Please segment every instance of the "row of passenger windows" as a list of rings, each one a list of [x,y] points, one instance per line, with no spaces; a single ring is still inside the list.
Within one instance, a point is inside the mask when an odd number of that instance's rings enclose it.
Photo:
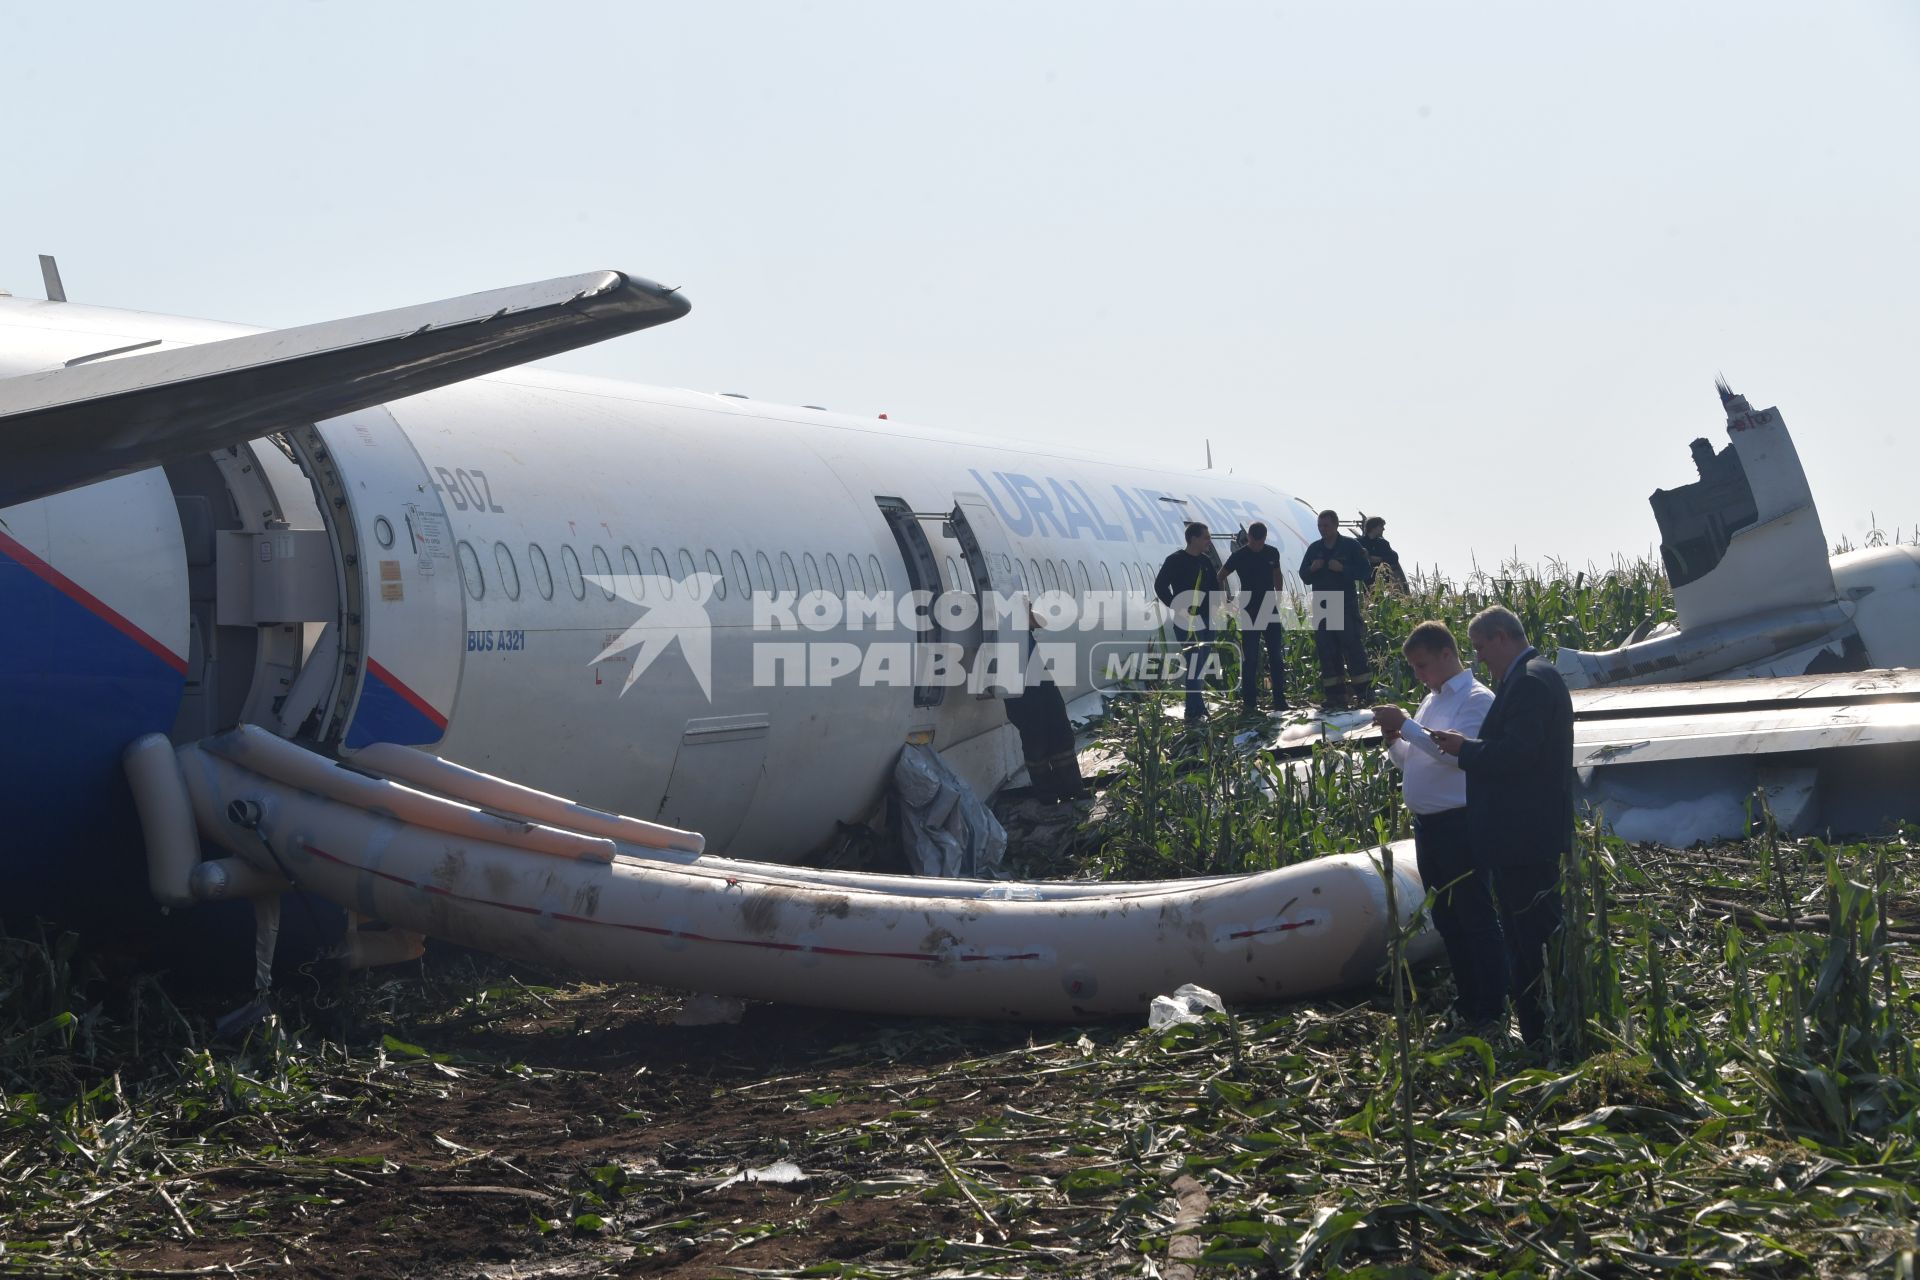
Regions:
[[[715,599],[751,599],[754,593],[817,591],[876,594],[889,588],[878,556],[803,553],[798,560],[783,550],[774,561],[765,551],[754,552],[751,567],[744,552],[734,549],[724,560],[719,552],[708,548],[699,556],[685,547],[673,555],[655,546],[644,558],[631,546],[622,547],[617,570],[608,551],[598,544],[590,547],[590,568],[585,568],[572,545],[562,544],[558,554],[560,579],[574,600],[585,600],[590,587],[610,602],[617,595],[610,585],[588,582],[588,574],[607,579],[626,574],[637,599],[646,599],[647,575],[665,581],[666,598],[671,598],[677,585],[697,601],[705,598],[688,580],[703,572],[712,577]],[[1011,564],[1016,581],[1009,585],[1029,592],[1060,591],[1081,596],[1094,590],[1150,593],[1154,574],[1144,563],[1120,561],[1118,578],[1113,565],[1099,561],[1091,574],[1085,561],[1013,558]],[[489,574],[472,544],[462,539],[456,546],[464,588],[471,599],[481,600],[493,589],[513,601],[522,597],[522,559],[504,541],[493,544],[493,571]],[[526,575],[542,600],[555,598],[556,580],[552,562],[542,544],[531,543],[524,552]],[[945,558],[945,588],[972,592],[974,585],[965,563],[950,555]]]
[[[561,582],[575,600],[585,600],[590,588],[609,601],[617,595],[609,583],[588,581],[590,575],[609,580],[620,574],[632,579],[630,589],[637,599],[646,599],[649,577],[662,580],[651,585],[670,599],[677,588],[702,601],[702,585],[689,581],[701,572],[711,576],[713,597],[750,599],[756,593],[815,591],[878,593],[888,588],[878,557],[803,553],[797,562],[789,552],[779,553],[777,577],[775,563],[765,552],[755,552],[751,567],[744,552],[734,549],[724,560],[719,552],[709,548],[699,555],[684,547],[672,554],[656,546],[644,557],[631,546],[621,547],[618,569],[604,546],[592,545],[588,568],[571,545],[561,544],[558,555]],[[456,546],[465,591],[474,600],[484,599],[491,588],[516,601],[522,594],[521,558],[504,541],[493,544],[494,570],[489,574],[472,544],[462,540]],[[528,576],[542,599],[552,600],[557,592],[552,562],[542,544],[531,543],[523,554]],[[954,560],[948,557],[949,574],[958,573]]]

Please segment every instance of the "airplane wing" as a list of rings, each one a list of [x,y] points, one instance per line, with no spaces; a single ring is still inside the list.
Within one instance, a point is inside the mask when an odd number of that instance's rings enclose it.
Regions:
[[[10,505],[431,389],[676,319],[691,309],[684,297],[649,280],[606,270],[411,307],[9,378],[0,379],[0,508]]]
[[[1920,671],[1897,669],[1840,674],[1574,690],[1576,767],[1767,755],[1920,741]]]

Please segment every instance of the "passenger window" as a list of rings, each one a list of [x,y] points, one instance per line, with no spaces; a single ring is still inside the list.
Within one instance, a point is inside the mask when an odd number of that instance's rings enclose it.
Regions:
[[[691,551],[682,547],[678,553],[680,568],[679,578],[689,597],[697,602],[704,600],[704,595],[695,581],[695,576],[698,572],[698,565]]]
[[[576,600],[583,600],[585,596],[585,584],[578,556],[569,544],[563,544],[561,555],[563,572],[571,593]]]
[[[717,598],[723,600],[727,597],[727,585],[721,560],[714,550],[709,549],[704,553],[707,570],[712,579],[710,589]]]
[[[763,594],[771,595],[775,590],[772,566],[764,550],[755,553],[755,566],[757,585]]]
[[[597,584],[604,598],[610,601],[616,597],[609,580],[613,573],[610,559],[605,549],[596,544],[592,549],[592,556],[596,577],[600,580]]]
[[[457,555],[466,592],[473,599],[477,601],[484,597],[485,585],[477,554],[467,541],[462,540],[457,543]]]
[[[868,579],[871,591],[877,594],[886,591],[886,577],[877,556],[870,554],[868,558]]]
[[[867,594],[867,587],[863,575],[858,556],[850,553],[845,558],[847,583],[852,590],[863,594]]]
[[[1027,582],[1030,595],[1036,596],[1044,590],[1044,583],[1040,562],[1036,560],[1030,560],[1027,564]]]
[[[530,543],[528,549],[529,562],[536,587],[543,599],[552,600],[554,588],[549,562],[543,549],[536,543]]]
[[[780,555],[780,565],[786,592],[796,596],[800,590],[794,563],[790,554],[783,551]]]
[[[521,591],[518,571],[512,553],[504,542],[497,542],[495,547],[496,559],[503,591],[509,600],[518,600]]]
[[[1103,562],[1101,566],[1103,573],[1105,586],[1105,590],[1111,593],[1117,590],[1110,564]]]
[[[731,555],[732,582],[736,592],[743,599],[751,598],[752,587],[745,558],[740,551],[734,550]]]
[[[1091,579],[1085,561],[1076,561],[1077,574],[1082,594],[1090,594],[1093,588]]]
[[[643,572],[638,554],[631,546],[624,546],[622,550],[622,568],[629,581],[625,584],[629,596],[635,601],[644,600],[644,591]]]
[[[809,591],[817,591],[821,589],[821,581],[817,561],[812,553],[803,553],[803,562],[805,570],[807,586]]]
[[[1050,591],[1056,591],[1061,590],[1054,560],[1041,561],[1042,579],[1046,589]]]
[[[830,552],[825,557],[825,573],[828,589],[836,596],[844,596],[844,587],[837,560]]]
[[[670,565],[662,549],[656,547],[651,549],[650,556],[654,577],[658,580],[657,584],[668,600],[673,597],[673,579]]]

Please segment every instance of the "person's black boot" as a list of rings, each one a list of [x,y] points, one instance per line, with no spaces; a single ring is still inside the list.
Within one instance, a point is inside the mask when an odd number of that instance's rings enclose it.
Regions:
[[[1052,758],[1048,763],[1048,777],[1053,799],[1057,801],[1072,801],[1086,799],[1090,794],[1080,771],[1077,753],[1069,751]]]

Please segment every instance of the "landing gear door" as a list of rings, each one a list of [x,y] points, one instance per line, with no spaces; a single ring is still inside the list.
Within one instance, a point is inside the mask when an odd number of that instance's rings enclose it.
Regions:
[[[956,503],[946,522],[946,534],[960,544],[980,603],[980,647],[996,646],[1003,672],[1009,658],[1016,668],[1025,662],[1029,634],[1027,610],[1030,603],[1002,528],[983,497],[972,493],[955,493]],[[979,697],[1008,697],[1021,693],[1021,682],[1008,671],[1006,679],[994,679],[982,663],[979,649],[968,656],[975,679],[971,683]]]

